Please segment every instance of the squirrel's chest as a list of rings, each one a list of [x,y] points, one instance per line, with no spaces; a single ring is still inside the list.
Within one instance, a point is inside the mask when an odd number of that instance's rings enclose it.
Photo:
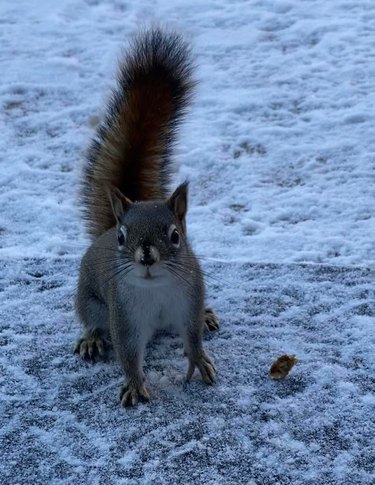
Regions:
[[[139,328],[145,327],[151,331],[165,329],[177,329],[186,324],[189,318],[189,301],[185,291],[175,286],[170,287],[152,288],[137,288],[130,292],[131,311],[129,316],[134,324]]]

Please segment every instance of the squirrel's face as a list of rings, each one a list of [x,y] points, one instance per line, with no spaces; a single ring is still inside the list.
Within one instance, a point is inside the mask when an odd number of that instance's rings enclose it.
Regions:
[[[185,218],[187,207],[187,184],[185,183],[177,188],[170,198],[166,201],[149,201],[133,203],[126,198],[116,189],[111,192],[111,200],[112,208],[117,220],[116,232],[119,255],[126,266],[127,281],[139,286],[149,286],[169,281],[171,274],[183,277],[183,258],[186,258],[186,245]]]

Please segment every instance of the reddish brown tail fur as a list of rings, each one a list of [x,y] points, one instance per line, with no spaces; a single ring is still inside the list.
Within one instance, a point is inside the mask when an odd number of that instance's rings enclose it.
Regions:
[[[107,187],[111,185],[117,187],[127,197],[133,201],[165,198],[167,194],[170,168],[170,156],[177,128],[191,95],[194,83],[191,77],[192,67],[189,48],[178,34],[166,33],[158,29],[153,29],[137,36],[132,43],[120,66],[117,87],[110,100],[107,110],[106,118],[98,130],[97,135],[90,148],[83,181],[82,191],[84,206],[84,213],[90,235],[95,238],[116,224],[107,195]]]

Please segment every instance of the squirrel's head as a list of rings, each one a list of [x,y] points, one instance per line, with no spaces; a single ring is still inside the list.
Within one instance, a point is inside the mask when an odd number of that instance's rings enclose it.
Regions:
[[[167,200],[132,202],[115,187],[108,191],[113,213],[117,222],[116,226],[117,244],[119,253],[124,260],[130,273],[138,280],[148,280],[147,283],[162,279],[167,273],[182,272],[181,259],[185,255],[186,245],[186,224],[185,219],[187,210],[188,190],[188,183],[186,182],[179,186]]]

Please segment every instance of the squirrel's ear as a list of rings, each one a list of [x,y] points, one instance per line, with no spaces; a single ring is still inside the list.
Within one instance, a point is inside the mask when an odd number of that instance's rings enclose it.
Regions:
[[[121,217],[124,212],[132,205],[132,202],[125,196],[122,193],[117,187],[113,186],[107,189],[107,194],[110,201],[113,213],[116,219],[117,223],[120,223]]]
[[[186,228],[185,217],[187,212],[188,200],[188,182],[184,182],[184,183],[177,187],[177,188],[171,196],[167,201],[167,204],[174,213],[181,224],[184,235],[186,234]]]

